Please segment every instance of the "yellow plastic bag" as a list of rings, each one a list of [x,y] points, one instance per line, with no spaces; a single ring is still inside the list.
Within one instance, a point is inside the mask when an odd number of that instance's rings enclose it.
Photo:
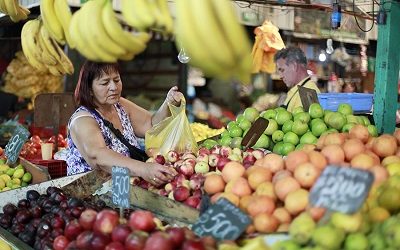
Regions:
[[[179,153],[190,152],[197,153],[198,146],[190,126],[188,119],[186,115],[185,110],[186,105],[185,100],[182,100],[180,106],[176,106],[168,104],[170,111],[172,115],[152,127],[145,135],[145,146],[146,150],[150,155],[159,154],[165,155],[168,151],[173,150]]]

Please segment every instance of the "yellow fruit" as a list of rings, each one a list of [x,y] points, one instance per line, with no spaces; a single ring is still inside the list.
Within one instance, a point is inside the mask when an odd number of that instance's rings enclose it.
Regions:
[[[14,168],[17,169],[21,169],[25,170],[23,166],[24,165],[19,164],[19,165]]]
[[[15,171],[15,169],[13,168],[9,168],[6,172],[6,174],[10,176],[10,177],[13,176],[13,175]]]
[[[390,214],[388,210],[382,207],[373,207],[368,213],[369,219],[370,217],[371,222],[382,222],[386,220],[386,219],[390,217]]]
[[[6,164],[0,164],[0,171],[4,172],[8,170],[10,167]]]
[[[11,188],[14,189],[20,188],[21,186],[17,184],[14,184],[14,186],[13,184]]]
[[[386,168],[388,171],[390,176],[392,176],[396,174],[400,174],[400,162],[395,162],[397,163],[392,163],[386,166]]]
[[[14,184],[21,185],[21,180],[18,178],[13,178],[12,181]]]
[[[0,178],[2,178],[5,183],[6,183],[11,180],[11,177],[10,176],[6,174],[2,174],[1,176],[0,174]]]
[[[25,172],[24,169],[16,169],[13,175],[13,178],[22,178]]]
[[[3,191],[7,191],[12,189],[9,187],[5,187],[1,190]]]
[[[4,188],[5,187],[5,183],[3,179],[1,177],[0,180],[0,190]]]

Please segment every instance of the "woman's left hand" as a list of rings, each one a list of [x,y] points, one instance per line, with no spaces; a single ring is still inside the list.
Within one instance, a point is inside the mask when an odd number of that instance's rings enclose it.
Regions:
[[[167,103],[169,103],[175,106],[179,106],[181,102],[182,98],[183,100],[184,98],[183,94],[179,91],[177,86],[174,86],[168,91],[166,99]]]

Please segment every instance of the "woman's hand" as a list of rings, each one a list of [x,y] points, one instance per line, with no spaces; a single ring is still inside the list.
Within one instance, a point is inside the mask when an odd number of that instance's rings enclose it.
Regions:
[[[145,169],[145,171],[144,176],[141,177],[155,186],[159,186],[167,182],[169,182],[178,174],[174,168],[170,167],[164,166],[157,163],[147,163]]]
[[[181,101],[184,97],[182,93],[180,92],[179,91],[177,86],[174,86],[168,91],[166,99],[167,103],[169,103],[175,106],[179,106],[181,102]]]

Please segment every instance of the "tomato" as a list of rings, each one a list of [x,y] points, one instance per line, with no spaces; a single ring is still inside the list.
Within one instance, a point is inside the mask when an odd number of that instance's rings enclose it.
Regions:
[[[55,136],[51,136],[47,141],[47,142],[51,143],[55,143]]]
[[[59,133],[58,136],[58,140],[60,141],[64,139],[64,136],[63,135]]]
[[[67,143],[65,139],[63,139],[59,141],[59,147],[67,147]]]
[[[39,143],[40,145],[41,141],[41,140],[39,136],[37,135],[33,135],[30,139],[31,142]]]
[[[41,149],[41,145],[42,144],[38,143],[35,142],[31,144],[31,148],[32,147],[36,149]]]
[[[0,148],[0,156],[3,155],[4,151],[4,150],[1,146]]]

